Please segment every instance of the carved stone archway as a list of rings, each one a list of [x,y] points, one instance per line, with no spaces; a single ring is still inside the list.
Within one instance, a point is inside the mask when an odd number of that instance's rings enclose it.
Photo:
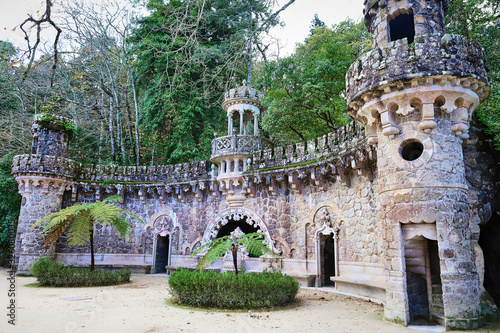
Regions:
[[[323,249],[326,235],[326,238],[331,235],[333,240],[333,270],[335,276],[339,275],[338,264],[339,259],[338,242],[339,227],[341,223],[338,214],[339,211],[337,207],[329,203],[323,203],[315,207],[316,209],[311,212],[310,225],[315,229],[314,238],[316,257],[316,286],[318,287],[322,285],[322,275],[325,268],[323,263],[324,259]]]
[[[227,224],[230,220],[234,220],[238,221],[246,218],[246,223],[257,228],[259,232],[262,232],[265,236],[267,245],[274,251],[278,252],[272,239],[267,226],[259,215],[252,211],[242,207],[234,207],[222,211],[210,220],[203,236],[202,244],[208,243],[217,237],[217,235],[221,227]]]

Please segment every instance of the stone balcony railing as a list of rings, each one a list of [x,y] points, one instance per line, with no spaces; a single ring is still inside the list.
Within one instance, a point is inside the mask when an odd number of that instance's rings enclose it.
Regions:
[[[487,86],[487,75],[485,67],[485,57],[484,52],[479,44],[458,35],[449,35],[429,34],[415,36],[414,44],[408,46],[407,39],[400,39],[366,53],[353,63],[346,75],[347,89],[347,99],[348,103],[376,87],[393,82],[418,77],[424,79],[432,75],[454,75],[460,77],[474,77],[484,84],[484,91],[478,92],[479,97],[483,98],[488,95]]]
[[[211,157],[212,159],[216,157],[223,156],[239,154],[245,154],[250,155],[254,152],[260,150],[268,149],[272,147],[272,143],[268,140],[259,136],[245,135],[233,135],[229,136],[225,136],[216,138],[212,141],[212,153]]]

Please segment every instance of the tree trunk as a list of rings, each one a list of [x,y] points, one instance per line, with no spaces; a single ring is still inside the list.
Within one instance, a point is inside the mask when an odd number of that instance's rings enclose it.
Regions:
[[[234,245],[233,244],[231,251],[232,249],[233,263],[235,270],[235,274],[238,275],[237,258],[238,247]]]
[[[130,145],[132,149],[132,154],[135,158],[136,156],[136,147],[134,141],[132,127],[131,128],[132,120],[129,101],[128,96],[128,86],[126,87],[125,96],[125,107],[127,120],[127,124],[128,134]]]
[[[95,265],[94,250],[93,233],[93,226],[92,224],[92,229],[90,229],[90,243],[91,261],[91,266],[90,270],[93,271],[94,271]]]
[[[114,136],[113,117],[114,119],[113,101],[112,97],[110,97],[109,116],[109,131],[111,148],[112,160],[114,162],[116,161],[115,142]]]

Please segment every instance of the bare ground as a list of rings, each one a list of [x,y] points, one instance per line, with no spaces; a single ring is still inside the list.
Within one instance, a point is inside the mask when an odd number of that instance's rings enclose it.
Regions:
[[[168,278],[164,276],[146,275],[133,275],[130,284],[116,286],[83,288],[42,288],[26,287],[26,284],[35,282],[34,278],[16,277],[16,295],[15,299],[16,311],[15,326],[8,324],[9,283],[7,270],[0,270],[0,309],[3,309],[0,318],[0,332],[103,332],[107,333],[122,332],[141,332],[145,333],[164,332],[186,332],[220,333],[229,332],[285,332],[289,333],[300,332],[378,332],[389,333],[420,332],[409,328],[383,320],[383,306],[347,296],[311,289],[301,289],[297,297],[298,302],[288,309],[266,312],[219,312],[179,308],[167,304],[166,300],[170,297],[167,286]],[[495,332],[489,329],[482,332]]]

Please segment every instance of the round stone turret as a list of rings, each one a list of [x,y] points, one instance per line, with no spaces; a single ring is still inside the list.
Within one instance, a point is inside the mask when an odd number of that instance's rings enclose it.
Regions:
[[[248,86],[244,81],[242,86],[232,89],[225,93],[224,100],[222,107],[226,111],[228,119],[228,136],[216,137],[212,142],[212,153],[210,161],[214,166],[212,175],[217,181],[223,190],[223,193],[227,194],[226,198],[231,206],[241,206],[245,198],[245,194],[242,189],[243,183],[242,173],[248,170],[253,152],[264,148],[270,146],[270,141],[259,137],[258,118],[262,107],[260,103],[263,97],[262,93]]]
[[[469,124],[473,113],[489,93],[484,53],[480,45],[461,36],[446,34],[444,20],[448,1],[434,0],[375,0],[365,2],[365,23],[372,36],[372,49],[353,63],[346,76],[348,113],[368,130],[368,144],[376,146],[377,158],[381,223],[385,229],[386,318],[408,324],[420,317],[443,324],[448,329],[474,329],[484,324],[480,311],[478,276],[476,270],[474,245],[478,238],[469,213],[468,192],[462,148],[462,143],[468,136]]]
[[[32,231],[28,229],[38,220],[61,209],[62,205],[62,197],[65,191],[71,189],[76,167],[76,163],[66,158],[68,153],[68,145],[73,133],[74,126],[73,122],[63,117],[40,114],[35,117],[32,127],[33,139],[31,154],[14,156],[12,173],[19,185],[19,192],[22,196],[22,202],[16,236],[15,255],[15,262],[20,272],[29,272],[33,264],[41,257],[54,257],[55,246],[48,247],[44,243],[44,237],[41,233],[42,229],[41,225]]]
[[[39,114],[35,116],[32,128],[33,139],[32,143],[32,154],[67,157],[68,151],[68,144],[72,137],[74,129],[75,129],[74,122],[64,117],[44,114]]]

